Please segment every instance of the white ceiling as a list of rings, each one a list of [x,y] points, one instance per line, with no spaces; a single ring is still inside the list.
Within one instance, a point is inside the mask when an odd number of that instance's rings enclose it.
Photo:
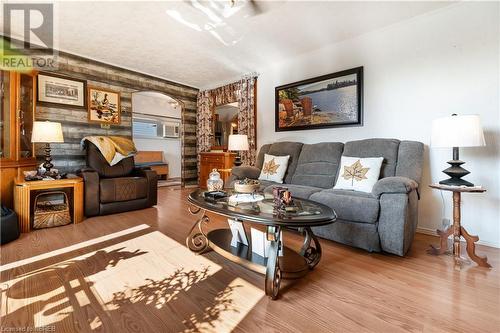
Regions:
[[[57,2],[59,44],[61,50],[200,88],[212,87],[236,78],[245,73],[257,71],[271,63],[369,32],[445,6],[450,2],[313,2],[309,1],[267,2],[261,4],[267,10],[256,16],[244,17],[248,12],[248,6],[224,21],[222,25],[213,29],[228,46],[209,33],[207,24],[213,22],[203,13],[186,2],[176,1],[146,2],[102,2]],[[179,22],[167,14],[167,10],[176,12],[192,25],[197,25],[198,31]]]

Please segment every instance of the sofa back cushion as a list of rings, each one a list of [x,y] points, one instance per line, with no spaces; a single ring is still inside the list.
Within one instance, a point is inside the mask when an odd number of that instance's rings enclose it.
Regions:
[[[336,179],[344,144],[335,142],[328,143],[324,143],[310,144],[304,144],[301,151],[294,174],[291,181],[292,184],[303,185],[324,188],[333,188]]]
[[[401,141],[399,146],[398,161],[396,169],[396,176],[402,177],[406,177],[414,180],[418,183],[420,183],[422,174],[423,163],[424,147],[423,143],[414,141]]]
[[[260,149],[258,154],[256,158],[256,162],[255,166],[260,169],[262,169],[263,165],[264,159],[265,154],[268,154],[270,148],[272,144],[264,144]]]
[[[133,171],[134,165],[134,158],[133,156],[125,158],[116,164],[111,167],[109,164],[96,146],[92,143],[87,140],[85,144],[86,144],[86,162],[89,167],[97,171],[100,177],[104,178],[108,178],[121,177],[129,175]]]
[[[267,154],[277,156],[284,156],[289,155],[288,166],[284,179],[284,183],[291,183],[293,175],[297,166],[298,159],[303,145],[303,143],[295,142],[278,142],[271,144],[262,146],[259,152],[257,159],[256,166],[262,170],[264,156],[267,152]]]
[[[395,176],[396,174],[396,168],[398,160],[398,154],[400,141],[396,139],[367,139],[363,140],[345,142],[343,155],[353,157],[384,157],[380,173],[380,178]]]

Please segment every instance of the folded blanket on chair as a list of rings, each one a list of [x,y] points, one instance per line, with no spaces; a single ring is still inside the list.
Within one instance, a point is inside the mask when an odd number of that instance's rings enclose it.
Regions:
[[[127,138],[116,136],[86,136],[80,141],[83,149],[85,140],[87,140],[95,145],[99,150],[108,163],[112,166],[118,163],[123,159],[128,157],[133,156],[137,153],[135,146],[132,140]]]

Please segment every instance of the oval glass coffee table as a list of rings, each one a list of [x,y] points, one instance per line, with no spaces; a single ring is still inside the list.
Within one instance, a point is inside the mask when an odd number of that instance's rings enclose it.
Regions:
[[[216,200],[205,198],[205,191],[197,190],[189,194],[188,201],[197,208],[189,208],[190,213],[199,217],[191,229],[185,243],[192,252],[202,253],[212,250],[230,260],[258,273],[265,274],[265,294],[273,299],[277,298],[282,277],[286,279],[295,279],[303,276],[317,265],[321,258],[321,247],[319,241],[312,231],[311,227],[326,225],[336,221],[336,213],[328,206],[308,200],[293,198],[296,208],[295,212],[277,213],[274,209],[273,199],[266,199],[252,203],[229,204],[228,197]],[[239,222],[261,225],[265,227],[267,240],[270,241],[268,257],[265,258],[252,252],[250,239],[247,246],[241,243],[231,246],[232,236],[231,229],[216,229],[206,232],[206,226],[211,222],[206,211],[224,216]],[[282,244],[281,236],[284,229],[289,229],[301,232],[305,238],[301,249],[297,252],[283,245],[282,255],[278,255]],[[232,195],[232,191],[228,191],[228,195]]]

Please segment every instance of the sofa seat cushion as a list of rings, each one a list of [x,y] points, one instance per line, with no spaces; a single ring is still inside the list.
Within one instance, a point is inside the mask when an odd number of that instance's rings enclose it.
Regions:
[[[314,193],[320,192],[324,189],[316,187],[302,185],[288,184],[275,184],[269,186],[264,189],[264,193],[270,193],[272,194],[273,187],[278,186],[286,187],[291,192],[292,196],[292,198],[294,197],[304,199],[309,199],[310,196]]]
[[[356,222],[365,223],[375,223],[378,219],[380,208],[379,200],[370,194],[356,191],[330,189],[315,193],[313,193],[308,199],[325,204],[333,209],[336,213],[339,219]]]
[[[142,177],[120,177],[118,178],[106,178],[100,180],[100,202],[103,203],[126,201],[145,198],[147,197],[148,186],[147,179]]]

